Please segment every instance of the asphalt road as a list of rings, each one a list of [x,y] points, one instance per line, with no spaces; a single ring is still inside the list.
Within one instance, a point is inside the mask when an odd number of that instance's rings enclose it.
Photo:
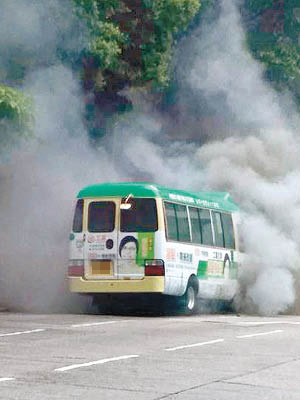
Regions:
[[[211,315],[150,317],[141,316],[80,315],[62,314],[28,314],[0,312],[0,399],[85,399],[133,399],[224,400],[247,399],[300,400],[300,316],[280,316],[272,318],[264,318],[255,316]]]

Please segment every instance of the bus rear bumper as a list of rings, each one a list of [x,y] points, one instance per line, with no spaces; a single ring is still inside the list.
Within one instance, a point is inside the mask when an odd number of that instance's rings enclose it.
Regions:
[[[101,280],[103,281],[95,280],[86,280],[81,277],[69,277],[69,288],[71,292],[82,293],[162,293],[164,290],[164,276],[148,276],[138,280]]]

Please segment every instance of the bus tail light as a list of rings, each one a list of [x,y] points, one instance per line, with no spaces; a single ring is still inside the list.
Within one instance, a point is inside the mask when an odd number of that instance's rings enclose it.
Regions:
[[[83,276],[84,272],[84,261],[82,260],[71,260],[69,261],[68,272],[68,276]]]
[[[164,261],[162,260],[157,259],[154,259],[150,260],[145,260],[145,276],[164,276],[165,274]]]

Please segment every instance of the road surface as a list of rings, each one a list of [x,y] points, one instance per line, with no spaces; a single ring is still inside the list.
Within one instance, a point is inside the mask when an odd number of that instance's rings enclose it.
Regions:
[[[0,312],[0,399],[42,400],[47,399],[126,399],[231,400],[269,399],[276,400],[300,400],[300,316],[281,316],[270,318],[251,316],[222,315],[168,316],[163,317],[66,314],[28,314]]]

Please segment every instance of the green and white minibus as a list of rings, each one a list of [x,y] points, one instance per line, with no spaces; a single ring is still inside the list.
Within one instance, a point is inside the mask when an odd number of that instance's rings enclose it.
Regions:
[[[180,298],[186,312],[190,313],[195,310],[197,298],[231,301],[234,297],[238,288],[237,276],[240,257],[237,229],[239,222],[239,209],[227,192],[192,192],[170,189],[156,184],[132,182],[130,183],[106,183],[92,185],[84,188],[78,193],[70,241],[70,257],[68,269],[68,276],[70,291],[95,296],[102,294],[146,294],[157,293]]]

